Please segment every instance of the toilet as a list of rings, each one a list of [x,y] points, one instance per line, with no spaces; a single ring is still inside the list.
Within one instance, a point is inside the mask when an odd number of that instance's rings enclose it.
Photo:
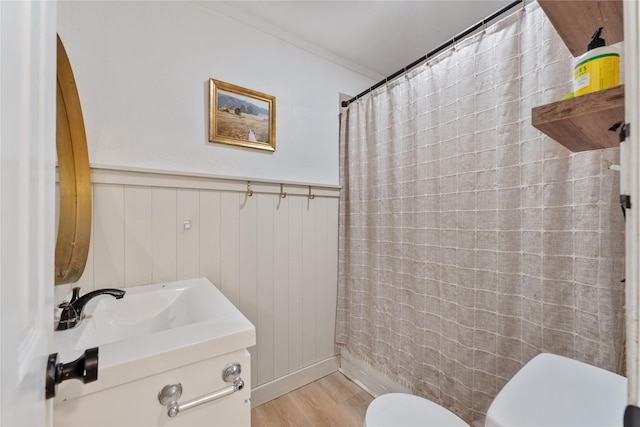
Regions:
[[[598,427],[622,425],[624,411],[627,404],[627,379],[621,376],[581,362],[557,355],[542,353],[530,360],[503,388],[494,399],[486,414],[485,427],[536,427],[555,426]],[[364,427],[470,427],[463,420],[450,411],[424,398],[404,393],[388,393],[375,398],[366,410]]]

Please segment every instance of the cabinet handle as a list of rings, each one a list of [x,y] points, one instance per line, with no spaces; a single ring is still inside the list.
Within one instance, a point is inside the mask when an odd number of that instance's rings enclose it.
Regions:
[[[167,415],[172,418],[180,413],[193,408],[227,396],[243,389],[244,387],[244,381],[239,377],[234,380],[233,385],[224,388],[193,399],[182,403],[178,403],[177,400],[182,394],[182,387],[180,383],[166,386],[162,389],[158,396],[159,401],[163,405],[167,405]]]

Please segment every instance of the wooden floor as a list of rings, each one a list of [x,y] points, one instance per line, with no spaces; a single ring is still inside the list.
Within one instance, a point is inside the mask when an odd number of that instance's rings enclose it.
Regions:
[[[278,427],[282,426],[299,427],[362,427],[367,406],[374,398],[338,371],[323,378],[255,408],[252,411],[252,427]]]

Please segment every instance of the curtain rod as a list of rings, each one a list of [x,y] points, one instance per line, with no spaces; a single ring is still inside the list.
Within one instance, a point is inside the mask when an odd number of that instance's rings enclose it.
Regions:
[[[526,0],[515,0],[502,8],[493,14],[480,21],[452,38],[434,49],[430,52],[399,70],[347,101],[342,101],[342,107],[346,107],[353,102],[381,86],[398,77],[414,67],[422,63],[431,57],[442,51],[473,32],[511,9]]]

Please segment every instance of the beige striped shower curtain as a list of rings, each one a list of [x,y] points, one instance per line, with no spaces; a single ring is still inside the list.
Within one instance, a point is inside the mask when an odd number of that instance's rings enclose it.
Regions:
[[[492,398],[523,364],[540,352],[553,352],[618,372],[623,347],[624,249],[624,222],[618,200],[619,176],[607,166],[618,163],[618,148],[572,153],[531,126],[531,107],[557,100],[571,90],[572,57],[537,4],[533,2],[346,108],[341,117],[340,164],[341,184],[337,344],[415,392],[449,408],[470,423],[481,423]]]

